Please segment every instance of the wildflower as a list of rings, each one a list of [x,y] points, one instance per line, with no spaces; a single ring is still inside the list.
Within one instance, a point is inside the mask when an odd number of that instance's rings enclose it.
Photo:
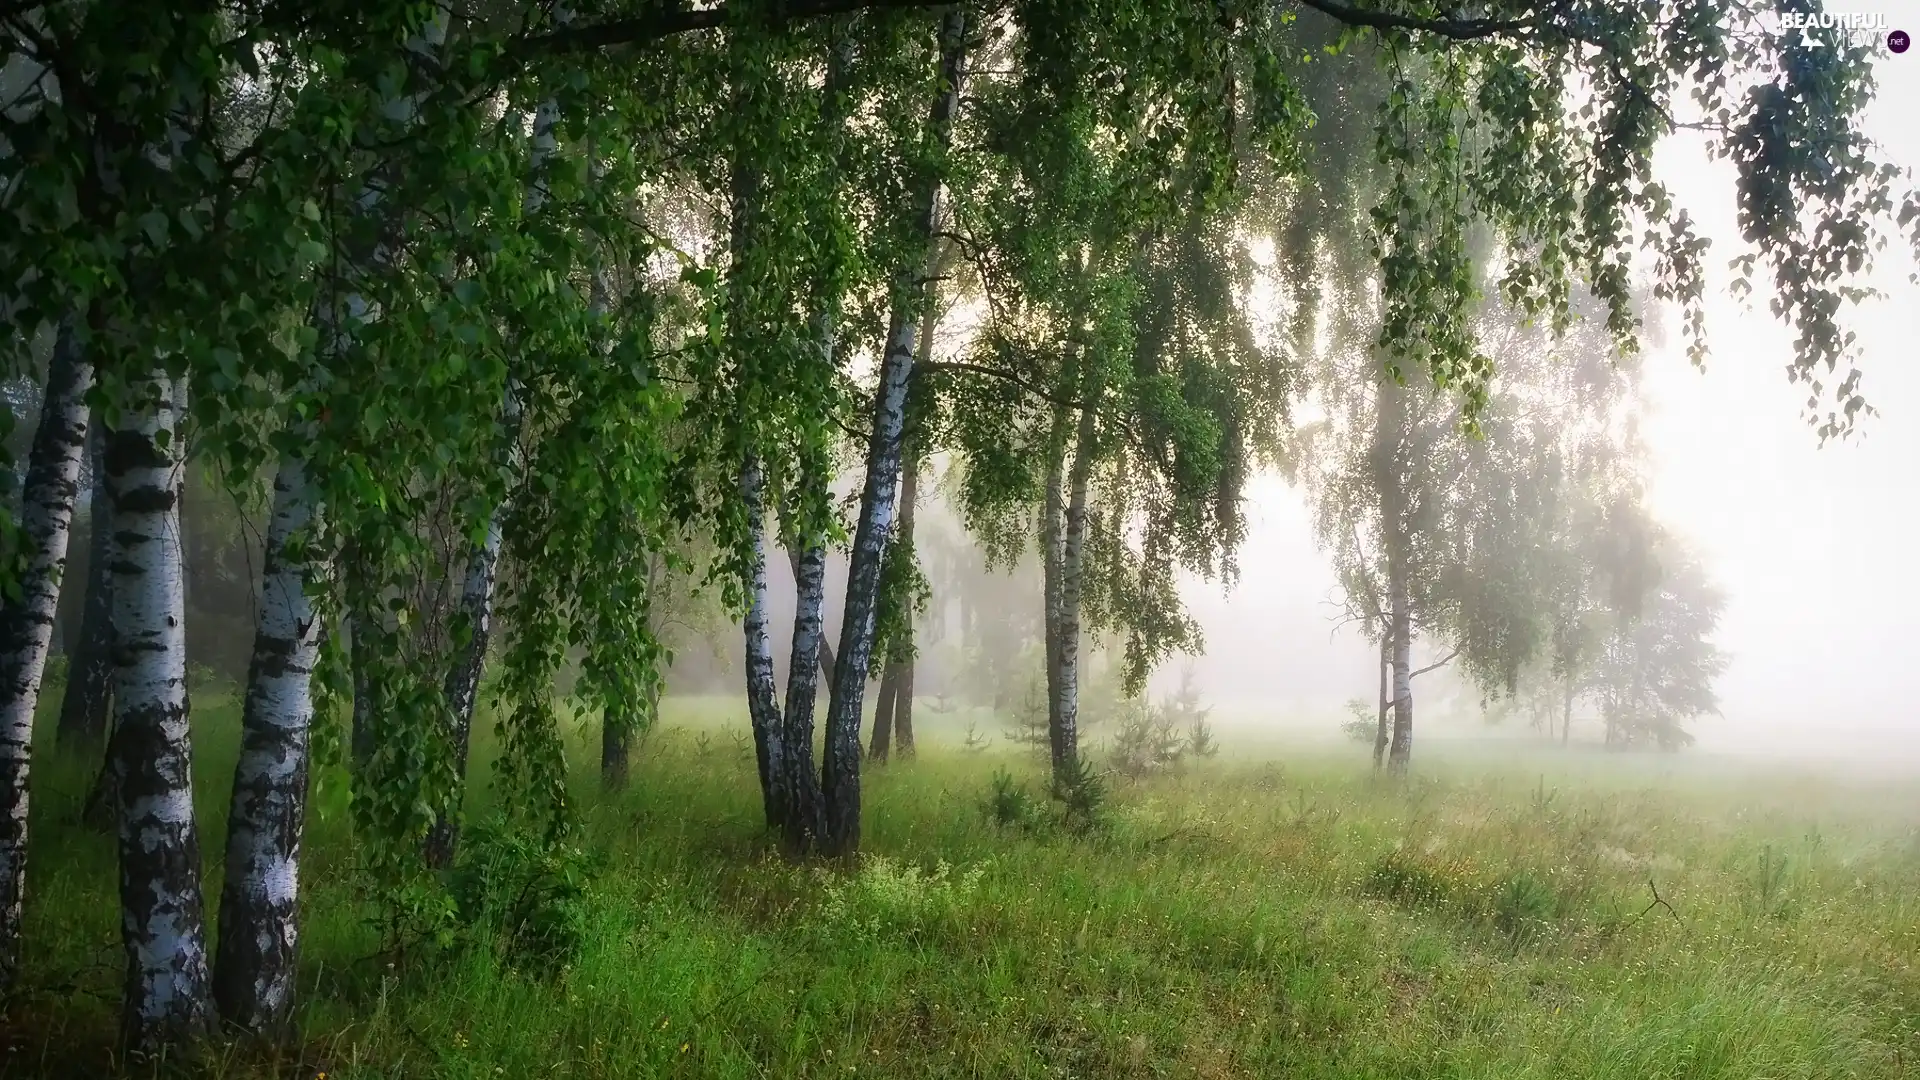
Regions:
[[[690,1042],[683,1042],[680,1046],[680,1052],[684,1054],[688,1052],[690,1048]]]

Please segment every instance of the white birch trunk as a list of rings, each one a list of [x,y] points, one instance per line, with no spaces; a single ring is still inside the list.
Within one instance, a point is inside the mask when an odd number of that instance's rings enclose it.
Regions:
[[[1059,674],[1056,685],[1058,725],[1056,775],[1077,763],[1078,752],[1077,726],[1082,595],[1084,580],[1084,557],[1088,526],[1088,499],[1095,447],[1097,412],[1088,401],[1081,408],[1064,522],[1059,591],[1058,650]]]
[[[511,504],[505,497],[493,509],[482,543],[470,552],[459,609],[471,636],[449,673],[444,690],[451,712],[456,787],[450,806],[443,808],[428,838],[427,857],[430,864],[443,868],[451,865],[458,834],[458,818],[470,751],[472,726],[489,640],[504,526]],[[550,98],[537,105],[532,126],[530,155],[531,175],[523,201],[523,217],[537,214],[547,201],[546,166],[557,149],[558,102]],[[509,470],[517,473],[521,407],[510,378],[501,403],[506,440],[505,463]],[[555,22],[563,27],[570,19],[563,6],[555,11]],[[602,285],[597,272],[592,283],[597,288]]]
[[[154,372],[144,388],[150,397],[124,429],[114,431],[109,443],[107,478],[113,498],[114,748],[119,785],[118,802],[122,938],[127,962],[122,1035],[128,1048],[144,1051],[205,1032],[211,1016],[201,885],[200,848],[193,798],[186,670],[184,597],[178,509],[183,470],[177,420],[184,409],[184,388],[161,372]]]
[[[764,479],[758,459],[750,454],[743,464],[738,484],[747,519],[749,561],[747,580],[749,606],[743,623],[745,683],[763,801],[763,812],[768,828],[784,827],[790,797],[785,785],[789,774],[768,624],[768,590],[766,566]]]
[[[93,367],[81,352],[71,323],[59,327],[22,496],[20,525],[26,563],[20,583],[21,597],[0,609],[0,994],[13,986],[21,953],[28,829],[28,796],[34,718],[63,577],[82,458],[87,442],[88,411],[83,399],[93,380]]]
[[[856,851],[860,836],[860,738],[865,678],[870,656],[882,558],[893,523],[901,458],[906,392],[912,369],[918,328],[911,312],[896,312],[892,318],[876,390],[864,488],[854,541],[828,715],[822,798],[821,848],[831,856]],[[941,153],[947,149],[965,75],[966,10],[958,5],[948,8],[941,27],[941,87],[929,119],[929,133]],[[934,231],[939,185],[935,177],[916,193],[914,235],[921,248],[917,264],[903,270],[912,276],[907,289],[923,298],[938,248]]]
[[[824,600],[825,546],[815,543],[794,557],[796,604],[789,663],[787,692],[779,739],[784,770],[781,785],[786,802],[783,821],[789,850],[797,854],[810,848],[821,827],[821,791],[813,757],[814,720],[821,666],[819,662],[824,642],[823,604]]]
[[[314,704],[310,688],[320,632],[310,593],[325,565],[303,546],[316,514],[318,494],[298,453],[283,454],[275,481],[275,498],[266,541],[261,601],[243,711],[241,750],[236,767],[226,849],[226,874],[219,914],[218,949],[213,970],[213,990],[222,1018],[251,1032],[282,1030],[292,1015],[298,948],[298,884],[309,766],[308,747]]]

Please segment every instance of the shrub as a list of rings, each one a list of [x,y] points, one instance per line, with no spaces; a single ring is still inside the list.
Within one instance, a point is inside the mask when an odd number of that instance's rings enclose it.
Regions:
[[[496,819],[470,830],[449,882],[460,937],[471,945],[487,944],[514,962],[541,971],[557,969],[572,959],[585,939],[591,886],[601,869],[598,855],[568,844],[549,845]]]
[[[1023,785],[1019,785],[1006,770],[1000,769],[993,775],[992,788],[986,806],[987,814],[995,824],[1002,827],[1017,825],[1025,826],[1034,824],[1037,819],[1037,807],[1034,800]]]
[[[1496,927],[1518,945],[1534,939],[1541,930],[1552,923],[1558,907],[1558,899],[1552,887],[1527,871],[1521,870],[1508,875],[1496,886],[1492,913]]]
[[[1052,793],[1054,799],[1063,804],[1065,824],[1075,832],[1088,832],[1104,827],[1107,790],[1105,779],[1086,756],[1080,755],[1071,760],[1064,771],[1055,776]]]
[[[1378,730],[1378,718],[1366,701],[1354,697],[1345,703],[1350,717],[1341,723],[1341,730],[1349,740],[1371,746],[1375,742]]]
[[[1399,903],[1419,907],[1436,907],[1446,902],[1456,894],[1452,882],[1443,873],[1403,851],[1393,851],[1377,860],[1370,869],[1366,885],[1367,892]]]
[[[836,932],[866,939],[915,937],[943,918],[953,918],[977,889],[987,867],[978,864],[956,876],[948,863],[940,860],[929,873],[916,864],[877,855],[865,857],[856,873],[827,883],[820,913]]]

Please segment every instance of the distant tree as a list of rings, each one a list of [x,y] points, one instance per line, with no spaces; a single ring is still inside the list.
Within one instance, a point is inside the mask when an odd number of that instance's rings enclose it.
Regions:
[[[1691,744],[1695,737],[1683,727],[1690,720],[1719,712],[1713,680],[1726,669],[1727,657],[1710,640],[1724,609],[1724,597],[1708,578],[1697,557],[1669,533],[1656,534],[1654,553],[1658,579],[1638,612],[1622,612],[1601,642],[1596,661],[1582,685],[1599,703],[1609,745],[1627,746],[1649,744],[1671,751]]]

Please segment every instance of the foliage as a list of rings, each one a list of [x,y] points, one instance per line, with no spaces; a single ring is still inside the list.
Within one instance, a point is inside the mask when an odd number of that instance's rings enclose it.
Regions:
[[[1342,732],[1350,741],[1371,746],[1376,741],[1378,726],[1378,718],[1374,706],[1362,699],[1353,698],[1344,703],[1349,717],[1341,723],[1340,728]]]
[[[605,872],[605,856],[575,846],[550,844],[516,829],[503,818],[481,823],[469,831],[450,879],[456,933],[470,944],[488,946],[512,966],[552,973],[573,960],[586,941],[595,881]]]

